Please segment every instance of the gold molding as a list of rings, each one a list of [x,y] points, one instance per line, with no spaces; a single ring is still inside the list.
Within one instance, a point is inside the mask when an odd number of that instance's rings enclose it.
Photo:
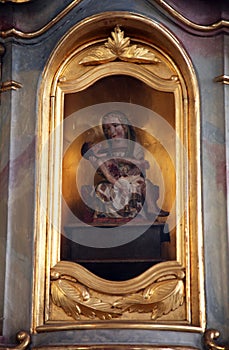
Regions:
[[[10,347],[10,349],[8,346],[4,347],[0,346],[0,350],[24,350],[29,346],[31,338],[29,334],[28,333],[24,331],[20,331],[17,335],[16,338],[19,343],[18,345],[14,347]]]
[[[0,42],[0,57],[4,55],[3,54],[5,53],[5,48]]]
[[[135,77],[154,88],[158,88],[162,91],[172,92],[177,94],[179,87],[179,77],[171,72],[167,71],[163,76],[160,71],[153,71],[153,69],[149,69],[148,70],[149,66],[141,65],[135,65],[131,63],[128,65],[124,62],[109,62],[109,75],[114,75],[118,74],[122,72],[130,76]],[[83,90],[89,87],[90,85],[103,77],[107,76],[108,72],[107,65],[102,65],[93,67],[88,71],[82,72],[82,75],[78,76],[74,79],[70,78],[66,78],[66,72],[68,76],[69,75],[66,71],[59,77],[58,82],[58,87],[65,93],[71,93]],[[76,62],[73,61],[71,65]],[[67,71],[70,71],[69,67]]]
[[[155,0],[158,5],[167,12],[174,18],[189,28],[200,32],[207,33],[211,33],[215,31],[222,30],[225,28],[229,28],[229,21],[222,19],[210,25],[204,25],[193,22],[185,17],[177,11],[170,5],[164,0]],[[15,29],[14,27],[8,30],[4,31],[0,31],[0,37],[4,38],[13,36],[26,39],[35,38],[44,33],[48,30],[70,12],[77,4],[83,0],[73,0],[70,4],[55,17],[49,21],[49,22],[39,29],[35,31],[31,32],[25,32]],[[3,2],[8,2],[10,1],[19,3],[22,2],[29,1],[31,0],[0,0]]]
[[[73,0],[69,5],[52,19],[45,25],[41,28],[35,31],[31,32],[25,32],[15,29],[14,27],[8,30],[4,31],[0,31],[0,37],[6,38],[9,37],[13,36],[26,39],[29,39],[37,37],[41,35],[51,28],[51,27],[57,23],[75,7],[78,3],[82,1],[83,0]]]
[[[223,75],[219,76],[215,78],[214,77],[214,82],[217,82],[228,85],[229,83],[229,76],[227,75]]]
[[[123,282],[113,282],[100,278],[78,264],[72,262],[60,261],[51,271],[51,292],[52,302],[58,307],[62,308],[67,315],[76,320],[80,320],[81,316],[85,316],[89,319],[109,320],[113,318],[121,318],[126,312],[131,313],[135,312],[149,314],[148,320],[155,320],[179,308],[184,303],[184,284],[183,280],[185,276],[182,268],[172,262],[162,263],[152,267],[137,277]]]
[[[1,3],[13,2],[14,3],[24,3],[32,1],[30,0],[0,0]]]
[[[171,329],[171,323],[159,322],[145,322],[133,321],[111,320],[109,322],[105,321],[81,321],[83,322],[70,321],[66,322],[62,321],[56,322],[58,321],[48,321],[43,325],[37,327],[36,330],[37,333],[49,332],[58,331],[76,330],[83,329],[124,329],[142,329],[155,330],[172,331],[170,330],[181,332],[199,333],[203,331],[202,327],[195,326],[191,326],[187,324],[181,325],[178,320],[177,324],[173,324]]]
[[[204,343],[207,348],[211,350],[227,350],[229,349],[229,345],[221,346],[217,344],[216,344],[215,340],[217,340],[218,339],[220,335],[219,331],[218,331],[214,329],[207,329],[204,334]]]
[[[11,81],[7,81],[2,83],[0,86],[0,93],[1,93],[11,90],[17,90],[21,88],[22,88],[23,85],[22,84],[12,80]]]
[[[189,346],[161,346],[157,345],[133,344],[104,344],[100,345],[96,344],[90,345],[78,345],[74,344],[76,345],[67,345],[48,346],[36,347],[32,349],[35,350],[66,350],[64,349],[73,350],[193,350],[197,349],[197,348]]]
[[[186,26],[194,30],[207,33],[208,32],[210,33],[218,30],[222,30],[225,28],[229,28],[229,21],[221,19],[218,21],[212,24],[208,25],[198,24],[190,20],[184,16],[179,12],[176,10],[164,0],[155,0],[157,4],[169,13],[172,17],[180,22]]]

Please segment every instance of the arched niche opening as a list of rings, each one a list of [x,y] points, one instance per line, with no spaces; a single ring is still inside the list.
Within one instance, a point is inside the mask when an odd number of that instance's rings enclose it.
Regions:
[[[197,266],[201,266],[201,246],[202,242],[201,219],[199,144],[199,119],[198,86],[192,65],[186,53],[177,40],[167,29],[147,18],[137,15],[120,12],[114,12],[111,17],[106,14],[97,15],[76,25],[62,40],[55,49],[45,70],[40,90],[39,149],[37,207],[37,259],[35,289],[40,292],[35,294],[35,308],[46,310],[44,319],[42,312],[36,312],[35,327],[41,330],[49,328],[49,321],[73,322],[76,327],[82,327],[85,321],[91,324],[100,320],[117,318],[126,322],[134,319],[146,326],[151,324],[150,310],[143,311],[141,302],[134,315],[130,314],[120,301],[135,295],[143,298],[147,290],[160,289],[168,303],[173,299],[162,311],[155,314],[154,324],[166,323],[169,330],[179,321],[185,327],[194,325],[201,328],[204,323],[199,311],[203,298],[201,291],[203,276]],[[120,213],[123,209],[118,205],[118,216],[112,218],[96,207],[91,214],[90,200],[85,202],[80,190],[90,184],[94,190],[102,181],[97,177],[102,174],[92,168],[82,155],[82,147],[85,143],[93,143],[91,138],[97,137],[95,144],[106,142],[106,151],[110,142],[104,135],[101,117],[113,110],[120,111],[127,117],[128,122],[119,122],[127,134],[129,130],[124,124],[133,126],[138,145],[146,154],[144,161],[147,166],[139,171],[131,165],[123,166],[123,154],[115,149],[119,167],[122,162],[122,171],[127,171],[122,179],[125,184],[131,174],[132,186],[136,178],[136,170],[143,187],[135,193],[144,195],[141,209],[132,217],[130,208],[136,210],[135,204],[126,203],[125,215]],[[73,311],[68,313],[60,301],[58,292],[68,297],[65,301],[71,303],[72,290],[89,291],[89,297],[77,316]],[[159,208],[157,215],[149,218],[144,211],[148,180],[158,189],[156,201]],[[93,323],[88,315],[88,303],[96,299],[99,304]],[[116,186],[112,186],[109,201]],[[66,286],[67,293],[59,286]],[[160,215],[162,209],[167,215]],[[147,210],[151,205],[147,202]]]
[[[174,260],[176,256],[176,232],[175,228],[163,234],[164,227],[167,217],[151,218],[139,218],[139,225],[147,222],[146,227],[147,229],[150,221],[155,227],[155,232],[146,231],[145,236],[141,234],[130,243],[122,245],[117,240],[117,247],[104,248],[97,246],[93,248],[93,242],[85,245],[77,243],[77,229],[87,231],[86,224],[95,225],[104,225],[113,227],[114,219],[110,217],[99,220],[93,219],[94,210],[90,208],[90,198],[85,205],[81,192],[84,186],[89,186],[91,177],[95,175],[95,187],[104,178],[100,176],[96,176],[96,172],[93,166],[88,166],[87,161],[82,160],[81,149],[84,142],[104,141],[104,136],[99,125],[106,110],[124,110],[132,124],[135,124],[136,139],[145,151],[144,156],[150,165],[146,175],[148,180],[158,188],[159,192],[158,204],[170,213],[176,199],[175,146],[174,128],[175,124],[175,104],[173,92],[159,91],[152,88],[140,80],[128,75],[110,75],[100,79],[84,90],[78,92],[65,95],[64,118],[68,119],[65,124],[64,142],[67,146],[63,156],[62,179],[62,194],[67,205],[63,205],[62,218],[62,229],[61,260],[75,261],[82,264],[100,277],[112,280],[123,280],[135,277],[157,263],[168,260]],[[156,130],[159,126],[158,122],[154,123],[150,115],[154,113],[154,119],[161,118],[168,124],[167,137],[171,141],[164,145],[156,138]],[[147,236],[158,235],[160,226],[161,239],[155,240]],[[165,148],[168,144],[173,155],[173,160]],[[85,119],[86,107],[94,106],[93,111],[90,107],[88,111],[89,116]],[[72,214],[79,219],[77,223]],[[84,132],[80,132],[81,128],[85,128]],[[147,245],[151,246],[147,253]],[[118,223],[123,225],[121,218]],[[129,213],[125,213],[125,220]],[[97,115],[92,118],[91,114]],[[130,225],[129,230],[133,229]]]

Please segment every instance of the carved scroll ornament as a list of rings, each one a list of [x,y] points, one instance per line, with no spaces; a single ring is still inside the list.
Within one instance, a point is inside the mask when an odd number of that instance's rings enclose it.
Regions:
[[[222,346],[217,344],[217,343],[214,341],[218,339],[220,335],[219,331],[218,331],[214,329],[207,329],[204,334],[204,343],[207,348],[207,349],[212,350],[229,350],[229,345]]]
[[[149,320],[155,320],[163,315],[165,315],[180,307],[183,303],[184,299],[184,275],[183,271],[175,270],[164,274],[164,276],[156,277],[152,272],[152,277],[147,281],[147,285],[142,288],[136,284],[134,287],[135,279],[133,279],[132,285],[128,285],[129,281],[120,282],[120,288],[117,288],[119,282],[113,282],[113,287],[107,290],[106,283],[108,282],[112,285],[112,281],[107,281],[99,278],[78,264],[61,261],[51,270],[51,292],[52,302],[57,306],[63,309],[66,314],[72,318],[78,320],[84,316],[89,319],[95,319],[108,320],[114,318],[121,318],[125,313],[149,313]],[[125,293],[125,282],[127,291]],[[74,269],[74,273],[70,272]]]
[[[28,333],[24,331],[20,331],[17,335],[16,338],[19,343],[18,345],[14,347],[10,347],[10,348],[6,346],[0,346],[0,350],[23,350],[27,349],[30,343],[31,338],[29,334]]]

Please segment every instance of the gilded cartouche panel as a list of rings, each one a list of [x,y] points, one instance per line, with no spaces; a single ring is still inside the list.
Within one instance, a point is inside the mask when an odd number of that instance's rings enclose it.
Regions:
[[[56,306],[60,306],[66,313],[56,316],[66,319],[66,315],[76,319],[94,318],[103,319],[119,318],[127,320],[141,319],[146,320],[161,318],[163,321],[163,315],[168,315],[173,310],[169,318],[181,320],[186,320],[185,304],[182,308],[185,293],[183,282],[179,282],[179,278],[184,275],[180,267],[181,274],[180,277],[170,281],[174,277],[175,271],[168,278],[164,275],[152,283],[155,289],[160,285],[160,278],[164,279],[161,291],[158,294],[165,293],[161,299],[147,300],[146,294],[156,294],[152,291],[148,292],[151,282],[142,290],[135,286],[135,281],[132,282],[133,285],[131,295],[124,295],[120,299],[116,296],[111,298],[108,287],[111,283],[109,282],[106,287],[99,286],[97,290],[93,289],[87,290],[87,282],[79,285],[69,284],[67,280],[60,278],[52,282],[52,300]],[[156,90],[159,86],[162,91],[175,93],[178,101],[179,91],[179,87],[178,78],[175,74],[175,70],[171,66],[167,64],[162,54],[156,53],[151,49],[147,49],[145,45],[143,50],[141,45],[132,45],[128,42],[128,49],[134,47],[133,55],[134,61],[131,60],[131,54],[127,51],[128,60],[122,51],[122,41],[124,40],[123,33],[119,41],[117,38],[118,51],[112,56],[109,49],[107,54],[106,44],[98,46],[94,48],[88,47],[79,55],[73,55],[66,67],[61,74],[58,85],[59,91],[70,92],[85,90],[95,81],[99,80],[103,77],[122,73],[128,75],[136,77]],[[75,287],[82,289],[83,293],[80,298],[85,298],[86,304],[84,302],[80,305],[69,299],[70,294],[74,294]],[[81,271],[80,267],[72,264],[72,268],[79,271],[79,275],[75,276],[75,282],[80,279]],[[59,311],[53,306],[52,311],[50,316],[50,320],[56,320],[55,314]],[[121,287],[119,282],[116,286],[113,281],[114,292],[110,294],[116,293]],[[149,64],[142,66],[134,64],[146,59]],[[176,101],[177,108],[177,116],[181,111],[181,105]],[[129,280],[123,287],[126,294],[128,290]],[[135,57],[135,50],[140,50],[141,57]],[[87,281],[92,278],[89,272],[85,271]],[[118,29],[112,36],[120,34],[120,30]],[[81,69],[75,70],[79,65],[83,65]],[[184,256],[183,249],[179,256]],[[95,281],[99,278],[95,278],[93,286],[96,286]],[[160,69],[157,69],[157,64],[160,64]],[[69,295],[67,291],[73,288]],[[74,312],[78,307],[79,313]],[[93,66],[94,59],[97,66]],[[144,273],[141,277],[144,282]],[[123,56],[119,60],[119,54]],[[70,274],[69,279],[74,278]],[[173,311],[179,309],[178,313]],[[112,48],[115,53],[116,48]],[[118,62],[113,62],[117,58]],[[159,303],[163,298],[163,303]],[[149,315],[153,310],[153,315]],[[150,271],[153,277],[154,274]],[[68,296],[65,298],[67,292]]]
[[[55,329],[55,324],[64,327],[84,327],[83,321],[92,327],[117,327],[110,321],[114,318],[118,328],[124,324],[117,322],[123,318],[129,327],[150,328],[153,323],[156,328],[162,326],[168,329],[185,329],[189,327],[195,329],[203,329],[205,317],[204,310],[201,209],[199,142],[199,119],[198,88],[193,67],[186,53],[170,32],[162,26],[141,16],[116,12],[104,25],[104,14],[94,16],[80,23],[71,30],[56,48],[44,72],[44,80],[41,87],[39,134],[40,146],[49,141],[50,154],[43,153],[39,160],[38,175],[38,191],[43,199],[42,203],[37,203],[37,244],[35,272],[34,303],[34,329],[41,330]],[[63,121],[65,94],[73,94],[79,91],[83,91],[102,78],[120,73],[140,80],[153,89],[172,93],[175,99],[176,121],[176,131],[188,152],[188,163],[182,156],[182,152],[177,152],[177,183],[180,189],[178,197],[178,213],[183,200],[187,203],[187,209],[176,232],[176,261],[170,261],[154,266],[136,278],[121,282],[113,282],[102,279],[73,262],[60,261],[60,236],[58,232],[61,225],[61,208],[60,201],[62,174],[61,167],[63,129],[56,133],[54,138],[49,139],[49,132]],[[126,37],[130,38],[129,49],[133,46],[150,57],[151,62],[143,63],[138,58],[133,60],[117,53],[113,56],[114,47],[108,47],[112,52],[108,60],[104,58],[95,66],[91,58],[107,43],[110,33],[116,29],[117,36],[121,34],[118,28],[125,28]],[[47,211],[55,225],[47,225],[43,210],[44,197],[47,198]],[[193,195],[189,199],[187,191]]]

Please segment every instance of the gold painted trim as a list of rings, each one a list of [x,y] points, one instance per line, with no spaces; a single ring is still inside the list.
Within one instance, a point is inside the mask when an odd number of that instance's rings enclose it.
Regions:
[[[227,75],[223,75],[216,77],[214,80],[214,82],[217,82],[228,85],[229,83],[229,76]]]
[[[99,321],[95,322],[89,321],[74,322],[64,321],[60,322],[54,321],[49,321],[45,324],[37,327],[35,331],[39,333],[46,332],[51,332],[67,330],[90,329],[144,329],[155,330],[172,331],[170,330],[177,331],[183,331],[192,333],[201,332],[203,328],[195,326],[191,326],[188,324],[184,324],[180,325],[178,320],[177,324],[171,323],[167,320],[165,324],[161,323],[155,322],[132,321],[112,320],[108,322],[106,321]]]
[[[225,28],[229,28],[229,21],[222,19],[210,25],[203,25],[193,22],[185,17],[177,11],[170,5],[163,0],[155,0],[157,4],[169,13],[172,17],[188,27],[194,30],[202,32],[213,32],[218,30],[222,30]],[[14,27],[8,30],[0,32],[0,37],[4,38],[13,36],[28,39],[34,38],[44,33],[71,11],[78,3],[83,0],[73,0],[67,7],[40,29],[33,32],[25,32],[15,29]],[[29,0],[0,0],[3,2],[7,1],[20,2],[31,1]]]
[[[26,332],[25,331],[21,331],[17,334],[16,338],[19,343],[16,347],[9,347],[11,348],[7,347],[9,346],[3,347],[1,345],[0,350],[24,350],[29,346],[31,339],[30,335]]]
[[[0,45],[0,57],[3,56],[3,55],[5,51],[5,47],[1,44]]]
[[[23,85],[17,82],[12,80],[13,81],[9,81],[3,82],[0,86],[0,93],[1,93],[11,90],[17,90],[21,88],[22,88]]]
[[[22,3],[29,2],[32,0],[0,0],[1,3],[13,2],[14,3]]]
[[[35,350],[62,350],[60,349],[66,350],[64,349],[73,350],[193,350],[197,349],[197,348],[189,346],[160,346],[155,345],[135,344],[116,344],[88,345],[79,345],[75,344],[73,345],[67,345],[48,346],[36,347],[32,349]]]
[[[142,66],[138,65],[136,69],[135,65],[131,64],[127,66],[125,62],[109,62],[109,75],[118,75],[121,71],[126,73],[127,75],[135,77],[154,88],[158,88],[162,91],[171,92],[175,92],[178,88],[179,79],[177,75],[172,75],[167,78],[162,77],[155,73],[149,70]],[[78,78],[66,81],[66,76],[61,76],[58,82],[58,87],[65,93],[72,93],[77,91],[81,91],[87,88],[98,80],[107,76],[107,66],[97,66],[92,68],[91,70],[84,73]]]
[[[198,24],[190,20],[184,16],[176,10],[164,0],[155,0],[156,3],[170,14],[173,18],[177,20],[186,26],[189,27],[194,30],[204,32],[213,32],[218,30],[222,30],[225,28],[229,28],[229,21],[225,20],[222,19],[210,25],[206,25]]]
[[[43,34],[44,33],[48,30],[54,25],[58,22],[74,8],[78,3],[82,1],[83,0],[73,0],[68,6],[52,19],[45,25],[41,28],[33,32],[25,32],[15,29],[14,27],[8,30],[0,32],[0,37],[6,38],[9,37],[13,36],[22,38],[29,39],[36,37]]]
[[[218,331],[214,329],[207,329],[204,334],[204,343],[207,348],[211,350],[227,350],[229,349],[229,345],[221,346],[215,343],[215,339],[216,341],[218,339],[220,335],[219,331]]]

